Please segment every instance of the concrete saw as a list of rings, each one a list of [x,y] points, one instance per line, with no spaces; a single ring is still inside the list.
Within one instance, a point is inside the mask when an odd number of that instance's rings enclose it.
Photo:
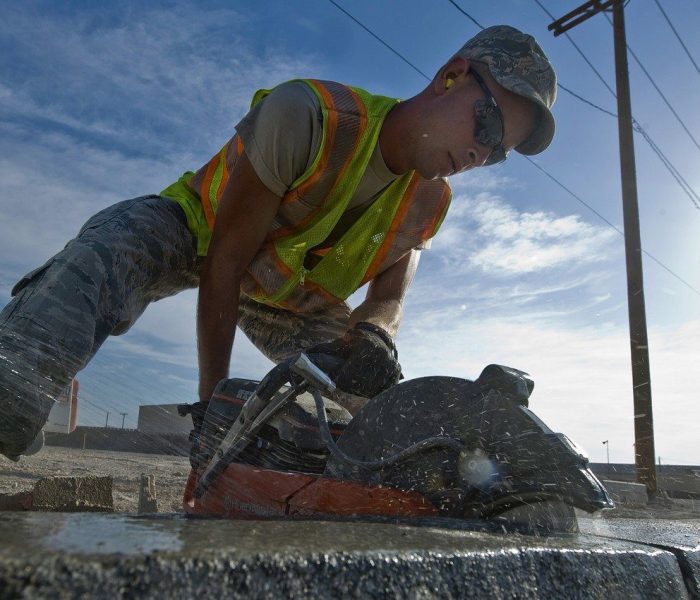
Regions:
[[[316,356],[312,362],[304,353],[274,368],[261,382],[243,379],[222,379],[210,400],[199,435],[193,441],[193,464],[184,497],[185,512],[233,518],[311,518],[326,517],[443,518],[467,520],[531,533],[578,530],[573,507],[592,512],[613,506],[608,493],[589,468],[587,455],[563,434],[552,432],[528,407],[534,383],[526,373],[509,367],[489,364],[475,381],[452,377],[425,377],[402,382],[371,399],[354,418],[333,400],[336,385],[316,364],[324,364]]]

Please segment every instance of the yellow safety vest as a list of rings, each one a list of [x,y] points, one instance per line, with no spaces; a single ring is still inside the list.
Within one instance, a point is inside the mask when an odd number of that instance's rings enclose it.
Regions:
[[[446,214],[452,193],[445,179],[426,180],[413,171],[400,176],[389,185],[340,239],[325,249],[323,243],[336,225],[355,193],[377,144],[384,118],[398,100],[370,94],[363,90],[328,81],[302,80],[318,96],[323,116],[322,140],[314,162],[291,187],[282,199],[277,220],[285,225],[272,230],[248,267],[240,290],[258,302],[298,312],[311,312],[344,300],[365,283],[398,261],[414,248],[435,235]],[[191,230],[197,237],[199,255],[206,255],[214,225],[219,200],[237,159],[243,151],[242,142],[237,134],[196,174],[189,172],[160,194],[174,199],[183,207]],[[322,256],[312,269],[304,267],[309,252]],[[253,106],[272,90],[260,90],[253,96]]]

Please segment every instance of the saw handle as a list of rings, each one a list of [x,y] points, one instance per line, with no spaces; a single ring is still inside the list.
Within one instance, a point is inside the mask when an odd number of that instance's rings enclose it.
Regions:
[[[342,366],[342,361],[328,355],[318,354],[312,355],[316,359],[312,361],[305,353],[300,353],[294,362],[291,363],[290,368],[293,373],[303,378],[310,387],[328,396],[332,396],[336,390],[336,385],[326,372],[327,371],[333,372],[337,366]]]
[[[330,369],[335,368],[343,362],[328,355],[314,355],[315,362],[302,352],[272,368],[260,383],[252,396],[246,401],[234,423],[204,471],[193,493],[194,497],[200,498],[233,460],[244,450],[264,424],[283,407],[309,388],[332,395],[336,388],[332,380],[316,363]],[[290,383],[290,388],[284,393],[281,389]]]

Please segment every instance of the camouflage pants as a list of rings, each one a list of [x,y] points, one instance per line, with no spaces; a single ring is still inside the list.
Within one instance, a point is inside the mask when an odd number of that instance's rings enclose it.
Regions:
[[[23,277],[12,291],[13,300],[0,312],[0,452],[5,445],[6,455],[33,439],[45,422],[54,398],[91,359],[108,336],[125,334],[150,303],[198,285],[202,259],[196,255],[195,239],[187,227],[183,211],[174,201],[156,196],[147,196],[120,202],[96,214],[86,222],[75,239],[42,266]],[[341,336],[347,327],[351,308],[345,303],[311,314],[297,314],[263,305],[240,296],[238,326],[268,358],[277,362],[314,344]]]

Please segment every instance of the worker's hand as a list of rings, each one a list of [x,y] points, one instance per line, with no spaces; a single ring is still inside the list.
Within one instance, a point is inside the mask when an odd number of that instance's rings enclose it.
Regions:
[[[367,398],[371,398],[399,382],[401,372],[397,350],[389,334],[379,327],[371,323],[359,322],[342,337],[332,341],[318,344],[305,350],[310,359],[323,369],[327,361],[321,360],[323,354],[336,360],[338,366],[327,373],[342,391]]]

